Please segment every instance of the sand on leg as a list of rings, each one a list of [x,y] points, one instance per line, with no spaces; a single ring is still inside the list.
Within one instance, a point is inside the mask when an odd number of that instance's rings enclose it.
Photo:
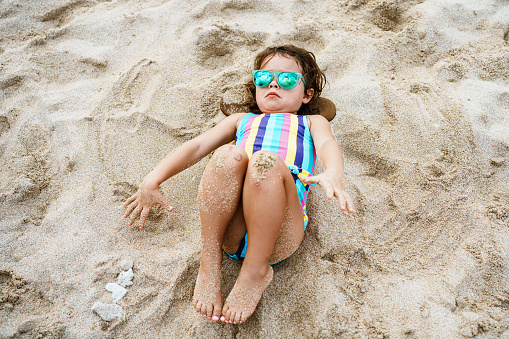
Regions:
[[[230,323],[238,324],[244,322],[254,311],[265,289],[272,279],[273,271],[269,263],[279,261],[291,255],[298,247],[302,241],[304,229],[303,215],[293,177],[283,161],[274,153],[267,151],[260,151],[255,153],[249,162],[242,194],[243,209],[248,235],[248,245],[245,258],[238,278],[223,308],[221,320]],[[282,245],[275,248],[275,244]]]
[[[201,233],[203,246],[200,256],[200,266],[193,297],[193,305],[197,312],[214,321],[218,321],[222,311],[221,273],[222,257],[222,245],[225,232],[238,209],[248,162],[248,156],[242,148],[231,145],[226,145],[217,149],[205,169],[200,185],[198,197],[201,223]]]

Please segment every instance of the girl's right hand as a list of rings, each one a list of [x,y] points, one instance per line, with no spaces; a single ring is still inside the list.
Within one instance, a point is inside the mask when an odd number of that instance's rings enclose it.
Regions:
[[[137,192],[130,197],[123,205],[126,209],[124,216],[124,218],[130,217],[129,218],[128,226],[132,225],[137,218],[140,217],[139,225],[140,229],[143,229],[146,220],[151,208],[155,205],[158,204],[172,212],[173,207],[165,200],[159,189],[159,185],[152,185],[144,181],[143,180]]]

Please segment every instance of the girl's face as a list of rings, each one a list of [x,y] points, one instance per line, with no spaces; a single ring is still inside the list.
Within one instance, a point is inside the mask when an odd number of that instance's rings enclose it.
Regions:
[[[300,108],[302,104],[307,104],[311,99],[315,89],[306,89],[304,84],[301,79],[294,89],[283,89],[278,84],[275,76],[267,87],[256,87],[256,101],[261,112],[266,113],[291,113],[296,114]],[[283,71],[288,71],[302,73],[302,68],[294,58],[276,54],[276,55],[267,57],[261,64],[261,69],[278,72]]]

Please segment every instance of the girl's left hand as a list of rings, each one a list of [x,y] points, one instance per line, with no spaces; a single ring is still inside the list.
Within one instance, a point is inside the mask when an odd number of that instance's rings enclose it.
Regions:
[[[311,176],[301,180],[306,184],[318,184],[325,189],[327,198],[330,200],[335,196],[338,199],[340,208],[343,211],[347,211],[350,213],[355,213],[353,202],[351,198],[344,187],[344,184],[341,184],[342,180],[340,178],[339,173],[333,170],[327,170],[320,174],[315,176]]]

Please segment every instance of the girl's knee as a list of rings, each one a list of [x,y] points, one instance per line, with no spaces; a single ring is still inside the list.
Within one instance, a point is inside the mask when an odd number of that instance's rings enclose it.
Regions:
[[[214,157],[215,156],[219,155],[227,158],[231,158],[239,162],[243,161],[248,160],[248,157],[246,152],[242,147],[235,145],[227,144],[229,145],[224,145],[219,147],[214,153]]]
[[[268,151],[259,151],[254,153],[250,160],[249,165],[249,172],[252,178],[260,181],[268,177],[272,173],[280,171],[282,166],[286,167],[283,162],[276,153]]]
[[[248,161],[248,157],[244,149],[238,146],[234,145],[223,145],[216,150],[213,155],[211,160],[214,164],[217,170],[224,170],[226,169],[231,170],[237,168],[246,168]]]

